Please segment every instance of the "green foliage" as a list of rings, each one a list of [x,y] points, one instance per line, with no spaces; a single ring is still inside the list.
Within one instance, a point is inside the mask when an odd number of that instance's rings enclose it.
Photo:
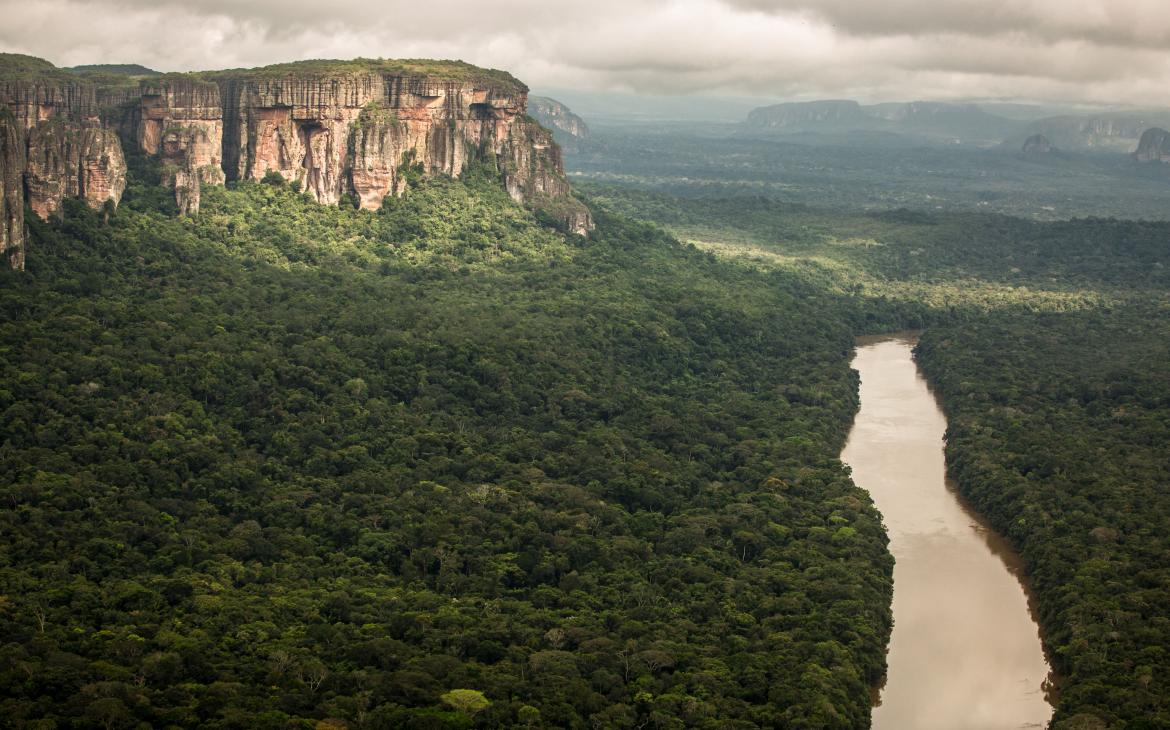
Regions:
[[[1046,646],[1060,675],[1054,728],[1170,727],[1166,697],[1170,616],[1167,612],[1170,505],[1167,500],[1170,393],[1170,311],[1167,306],[1170,223],[1094,218],[1043,222],[982,212],[991,207],[1036,213],[1050,195],[1076,196],[1078,210],[1143,211],[1164,219],[1163,183],[1146,179],[1131,201],[1131,172],[1115,170],[1115,181],[1094,188],[1086,183],[1096,176],[1071,160],[1058,185],[1029,176],[1033,189],[970,212],[958,195],[929,210],[919,207],[866,211],[850,187],[866,185],[868,164],[886,158],[891,168],[880,175],[882,200],[912,203],[919,180],[908,180],[906,170],[929,158],[960,180],[976,174],[992,182],[1005,168],[1022,164],[977,153],[906,152],[896,166],[889,151],[774,148],[763,153],[786,177],[791,189],[745,154],[763,142],[702,142],[686,147],[659,135],[641,160],[622,140],[602,139],[599,152],[573,160],[583,174],[622,181],[627,187],[582,185],[594,204],[619,214],[653,220],[696,247],[763,271],[786,271],[855,305],[854,330],[881,332],[896,318],[928,325],[918,353],[926,376],[939,391],[949,413],[948,461],[966,497],[1021,549],[1030,579]],[[825,535],[844,544],[853,539],[847,525]],[[835,180],[843,183],[831,196],[816,197]],[[827,208],[826,203],[847,201],[853,209]]]
[[[1166,446],[1170,441],[1170,314],[1163,304],[1116,309],[1034,316],[1000,315],[954,328],[931,329],[923,336],[916,355],[949,411],[947,461],[965,495],[1020,548],[1036,594],[1036,606],[1049,652],[1060,676],[1057,727],[1162,727],[1170,724],[1170,603],[1166,602],[1170,581],[1170,491]]]
[[[766,266],[798,272],[837,292],[924,304],[935,311],[958,307],[984,310],[1016,305],[1036,309],[1067,309],[1098,305],[1104,299],[1124,299],[1143,291],[1159,291],[1170,287],[1170,222],[1103,219],[1042,222],[983,213],[941,212],[927,213],[905,209],[876,212],[851,212],[823,209],[756,196],[686,199],[616,187],[583,186],[592,201],[620,214],[658,222],[681,239],[702,248]]]
[[[586,181],[635,187],[684,198],[764,196],[839,211],[882,211],[901,207],[926,212],[980,211],[1048,221],[1090,216],[1166,220],[1170,215],[1165,202],[1170,188],[1170,165],[1138,165],[1125,153],[1069,153],[1038,159],[1017,154],[1018,147],[984,149],[972,146],[901,144],[887,134],[833,135],[810,134],[756,139],[738,124],[593,124],[591,139],[580,143],[580,154],[569,154],[566,163],[575,184]]]
[[[330,60],[318,59],[271,65],[257,68],[199,72],[190,75],[199,78],[215,79],[225,77],[264,80],[281,79],[324,78],[369,73],[397,74],[407,76],[428,76],[457,81],[466,81],[492,85],[514,92],[526,91],[526,87],[511,74],[500,70],[482,68],[457,60],[405,59],[358,59]]]
[[[136,163],[130,194],[108,222],[71,201],[61,223],[30,222],[30,269],[0,285],[0,493],[6,550],[0,554],[0,712],[10,725],[284,727],[339,721],[372,727],[865,727],[890,628],[890,559],[879,516],[836,458],[856,407],[856,376],[848,369],[853,310],[795,276],[724,264],[653,229],[602,213],[595,236],[568,243],[510,200],[488,174],[425,182],[377,213],[317,205],[286,187],[252,184],[204,189],[201,215],[183,219],[151,207],[150,166]],[[490,704],[471,716],[443,704],[444,694],[473,686]]]
[[[491,703],[481,691],[468,689],[454,689],[441,695],[440,700],[456,711],[468,715],[474,715],[489,707]]]

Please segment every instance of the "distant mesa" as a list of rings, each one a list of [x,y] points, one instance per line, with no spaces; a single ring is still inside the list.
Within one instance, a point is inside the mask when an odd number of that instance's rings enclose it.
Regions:
[[[1034,134],[1025,141],[1022,147],[1022,153],[1030,155],[1046,155],[1056,152],[1057,148],[1053,146],[1049,139],[1044,134]]]
[[[1019,150],[1034,154],[1058,153],[1063,151],[1129,154],[1141,135],[1151,127],[1170,128],[1170,112],[1164,109],[1109,111],[1048,116],[1045,107],[1034,105],[1035,117],[1003,116],[977,104],[921,101],[863,105],[853,100],[822,100],[776,104],[751,110],[741,129],[747,134],[836,135],[841,139],[878,140],[875,134],[894,135],[919,142],[954,143]],[[1047,141],[1049,150],[1035,144],[1037,135]],[[858,133],[868,133],[863,137],[841,138],[841,134]]]
[[[1030,135],[1039,134],[1048,138],[1053,145],[1065,150],[1096,151],[1123,153],[1131,152],[1135,143],[1145,130],[1166,120],[1170,124],[1170,119],[1163,110],[1147,112],[1107,112],[1081,116],[1069,115],[1050,117],[1035,121],[1028,125],[1026,133]]]
[[[858,102],[850,100],[824,100],[822,101],[784,103],[755,109],[750,112],[747,119],[748,126],[784,129],[799,129],[814,125],[835,125],[867,122],[871,119],[863,110]]]
[[[745,123],[745,130],[790,133],[878,132],[901,134],[950,143],[997,144],[1019,128],[1019,123],[987,112],[973,104],[922,101],[863,105],[851,100],[824,100],[820,101],[785,103],[756,109],[750,112]]]
[[[1153,162],[1170,163],[1170,132],[1158,127],[1153,127],[1145,131],[1142,135],[1137,148],[1133,155],[1134,159],[1141,163],[1149,163]]]
[[[581,117],[574,113],[564,104],[549,97],[537,96],[529,96],[529,112],[544,126],[555,132],[559,131],[574,138],[584,139],[589,137],[590,131],[586,123]]]

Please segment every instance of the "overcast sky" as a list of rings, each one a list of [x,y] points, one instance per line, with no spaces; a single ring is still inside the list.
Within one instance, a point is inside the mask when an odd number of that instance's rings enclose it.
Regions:
[[[455,58],[510,71],[532,87],[744,95],[778,98],[856,98],[867,101],[970,98],[1170,105],[1170,12],[1163,0],[253,0],[0,0],[0,49],[42,56],[59,65],[135,62],[165,71],[251,66],[304,58],[397,57]]]

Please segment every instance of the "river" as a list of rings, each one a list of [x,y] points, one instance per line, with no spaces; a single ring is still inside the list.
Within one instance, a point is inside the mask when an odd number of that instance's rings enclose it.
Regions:
[[[1021,579],[1019,558],[1012,549],[961,501],[945,473],[944,452],[945,416],[912,359],[912,333],[859,339],[853,366],[861,375],[861,407],[842,455],[858,485],[870,492],[884,519],[895,561],[893,606],[894,626],[888,656],[888,677],[873,711],[873,727],[878,730],[992,730],[1045,727],[1053,713],[1042,686],[1050,672]]]

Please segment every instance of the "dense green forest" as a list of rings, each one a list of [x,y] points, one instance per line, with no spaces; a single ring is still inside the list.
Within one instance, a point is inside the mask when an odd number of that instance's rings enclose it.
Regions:
[[[891,563],[879,514],[836,459],[856,407],[856,376],[848,367],[854,331],[902,326],[897,307],[863,309],[794,274],[746,268],[680,244],[657,229],[600,212],[591,238],[562,237],[511,201],[488,169],[473,170],[463,181],[422,180],[378,213],[320,206],[283,184],[205,190],[201,215],[183,219],[139,163],[123,206],[107,218],[70,203],[61,222],[31,220],[28,271],[0,277],[0,531],[0,717],[14,727],[367,727],[371,728],[564,727],[853,728],[869,725],[869,689],[882,675],[890,625]]]
[[[1038,613],[1050,654],[1061,677],[1057,728],[1170,728],[1170,489],[1170,461],[1170,311],[1159,305],[1031,316],[1002,315],[925,332],[916,355],[948,411],[948,463],[966,497],[1020,548],[1035,591]]]
[[[847,211],[882,210],[904,207],[922,211],[983,211],[1039,220],[1063,220],[1088,216],[1167,220],[1170,216],[1166,201],[1170,186],[1170,169],[1165,165],[1140,165],[1126,154],[1066,152],[1040,156],[1021,154],[1018,146],[990,148],[917,143],[879,132],[776,135],[735,124],[650,122],[603,123],[589,119],[593,136],[565,159],[572,181],[628,186],[685,198],[762,196]]]
[[[1170,634],[1170,503],[1166,503],[1170,472],[1170,300],[1166,273],[1170,258],[1170,223],[1096,218],[1043,222],[975,211],[841,210],[741,193],[733,186],[716,186],[705,196],[679,197],[636,185],[582,185],[597,207],[658,223],[686,242],[759,271],[786,271],[855,303],[864,311],[899,304],[906,319],[926,326],[917,356],[929,381],[936,387],[950,418],[948,463],[966,497],[1021,550],[1031,584],[1046,647],[1058,673],[1054,729],[1169,728]]]
[[[1067,310],[1156,297],[1170,286],[1170,222],[1091,218],[1047,223],[982,212],[922,212],[903,208],[879,211],[841,211],[757,196],[722,195],[708,198],[685,199],[637,189],[590,185],[582,187],[596,204],[615,213],[657,223],[681,239],[707,251],[747,261],[766,269],[790,271],[826,290],[855,298],[861,310],[879,310],[895,303],[904,310],[915,310],[923,322],[941,321],[999,309]]]
[[[772,178],[734,178],[758,142],[689,146],[670,136],[652,162],[606,158],[640,141],[603,136],[585,159],[629,186],[582,184],[599,224],[589,239],[566,235],[510,200],[490,166],[476,163],[460,181],[411,175],[409,192],[375,212],[318,205],[280,180],[204,190],[200,216],[183,218],[149,166],[137,159],[120,209],[96,214],[68,200],[63,218],[45,224],[31,214],[28,272],[0,272],[0,686],[0,718],[13,727],[429,728],[546,727],[866,728],[889,634],[892,565],[880,516],[837,458],[857,406],[857,376],[849,368],[854,335],[926,326],[918,356],[952,418],[947,456],[964,492],[1022,551],[1059,679],[1057,729],[1169,727],[1167,430],[1170,408],[1169,223],[1092,218],[1045,222],[956,206],[893,208],[918,194],[895,175],[888,193],[865,203],[827,178],[793,178],[801,194],[777,201]],[[1127,179],[1128,170],[1076,177],[1078,196],[1102,178]],[[1114,208],[1152,210],[1152,196]],[[1043,192],[1006,207],[1044,205]]]

